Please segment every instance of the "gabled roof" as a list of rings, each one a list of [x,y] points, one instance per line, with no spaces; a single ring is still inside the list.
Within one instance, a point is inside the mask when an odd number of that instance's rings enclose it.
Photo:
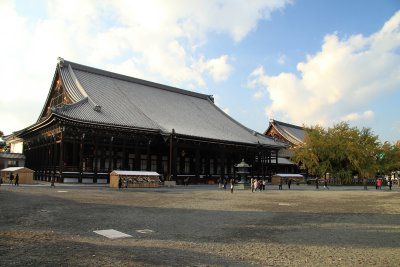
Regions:
[[[86,123],[105,125],[158,132],[167,135],[171,134],[174,130],[177,136],[198,137],[198,138],[257,145],[263,145],[278,148],[283,147],[282,143],[247,128],[230,117],[213,103],[212,96],[197,93],[147,81],[98,69],[67,61],[59,58],[55,78],[58,73],[64,89],[72,103],[52,110],[51,114],[66,119]],[[37,123],[43,122],[47,110],[45,106]],[[46,103],[50,103],[51,92]],[[52,88],[54,89],[55,77]]]
[[[275,131],[280,135],[280,138],[289,143],[293,145],[298,145],[303,143],[304,141],[305,135],[305,131],[303,127],[298,126],[286,123],[271,119],[269,125],[268,129],[266,130],[264,134],[268,136],[272,136]]]

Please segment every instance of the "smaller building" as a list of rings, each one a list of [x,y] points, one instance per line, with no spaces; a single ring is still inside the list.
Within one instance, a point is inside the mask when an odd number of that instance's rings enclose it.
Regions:
[[[20,184],[33,184],[33,179],[34,171],[28,168],[22,167],[11,167],[0,170],[0,175],[4,183],[9,182],[11,174],[12,174],[15,178],[18,173],[19,183]]]
[[[110,187],[117,188],[119,187],[119,183],[120,181],[123,188],[129,188],[150,187],[158,187],[160,183],[160,177],[161,175],[156,172],[146,171],[131,171],[115,170],[110,173]]]
[[[293,155],[292,147],[293,148],[303,144],[305,136],[305,131],[304,127],[302,127],[279,121],[271,119],[268,127],[264,134],[275,139],[285,143],[289,146],[279,150],[278,155],[278,171],[284,173],[293,173],[300,172],[297,165],[289,160]]]
[[[285,174],[279,173],[272,176],[272,184],[276,185],[280,184],[280,180],[282,179],[283,184],[286,184],[290,179],[292,182],[293,183],[297,183],[304,182],[304,178],[303,175],[299,174]]]
[[[18,153],[2,152],[4,153],[0,153],[0,169],[2,169],[10,167],[24,167],[25,165],[25,158],[24,154]]]

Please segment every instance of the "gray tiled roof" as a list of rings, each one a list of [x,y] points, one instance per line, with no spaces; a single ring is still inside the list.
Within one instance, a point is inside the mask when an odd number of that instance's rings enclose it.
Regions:
[[[84,122],[88,122],[161,132],[169,135],[173,128],[177,135],[249,144],[259,144],[277,147],[282,147],[282,143],[248,129],[227,115],[214,104],[211,96],[188,91],[109,72],[65,61],[57,66],[60,70],[64,88],[75,102],[53,111],[57,115],[67,118]]]
[[[305,135],[305,131],[303,127],[298,126],[282,122],[276,120],[272,120],[270,123],[286,140],[293,144],[298,145],[304,142]]]

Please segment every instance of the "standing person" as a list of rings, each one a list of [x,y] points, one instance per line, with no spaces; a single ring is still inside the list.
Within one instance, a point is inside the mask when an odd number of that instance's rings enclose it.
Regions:
[[[227,184],[227,180],[225,177],[223,180],[223,186],[224,190],[226,190]]]
[[[389,190],[392,190],[392,181],[390,177],[388,181]]]
[[[129,182],[129,181],[126,177],[125,182],[125,188],[128,188]]]
[[[118,189],[121,190],[122,186],[122,181],[121,177],[119,177],[118,182]]]
[[[259,190],[259,183],[257,179],[254,179],[254,190],[255,192],[258,188]]]
[[[327,179],[324,179],[324,189],[329,189],[328,186]]]
[[[220,176],[218,179],[218,183],[219,187],[217,188],[222,189],[223,185],[222,187],[222,179]]]
[[[376,179],[376,191],[378,188],[378,183],[379,179]]]
[[[319,189],[319,180],[317,177],[315,181],[316,187],[316,189]]]
[[[52,177],[51,180],[51,187],[55,187],[55,183],[54,185],[55,181],[54,177]]]
[[[19,177],[18,172],[15,178],[15,186],[19,186]]]
[[[262,182],[262,189],[265,190],[266,186],[266,182],[265,178]]]
[[[9,184],[12,185],[13,184],[14,176],[11,172],[9,179]]]
[[[367,190],[367,178],[363,178],[364,191],[365,190]]]
[[[282,190],[283,179],[281,178],[280,177],[279,186],[279,190]]]
[[[235,180],[234,178],[231,178],[230,182],[231,186],[231,192],[232,194],[234,190]]]
[[[3,180],[1,176],[0,179],[0,188],[3,182]]]
[[[377,185],[379,189],[380,191],[382,186],[382,181],[383,180],[379,179],[378,178]]]
[[[288,189],[290,189],[292,181],[290,178],[288,181]]]
[[[254,178],[251,178],[250,180],[251,192],[254,192]]]

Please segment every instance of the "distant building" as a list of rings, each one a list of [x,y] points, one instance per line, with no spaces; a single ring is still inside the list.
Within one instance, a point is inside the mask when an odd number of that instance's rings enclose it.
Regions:
[[[234,166],[243,159],[252,166],[251,175],[263,177],[276,173],[278,164],[278,151],[285,147],[284,143],[247,128],[230,117],[215,105],[212,96],[197,93],[134,78],[74,63],[59,58],[47,100],[36,123],[13,134],[23,141],[27,167],[35,171],[35,179],[48,180],[54,178],[60,182],[75,182],[102,183],[109,182],[109,175],[113,170],[152,171],[160,173],[164,179],[169,179],[179,182],[187,177],[196,182],[204,182],[220,176],[227,177],[234,175]]]
[[[2,145],[8,149],[8,147],[10,151],[1,152],[0,155],[0,170],[5,168],[12,167],[24,167],[25,165],[25,156],[22,152],[23,148],[23,143],[21,139],[20,138],[16,138],[12,135],[7,135],[9,136],[3,136],[4,142],[3,140],[1,141],[5,143]]]
[[[269,127],[267,129],[264,133],[265,135],[285,143],[287,144],[287,147],[281,149],[278,154],[279,158],[278,161],[280,161],[279,168],[281,172],[299,172],[299,170],[295,164],[289,160],[293,154],[290,148],[293,148],[304,143],[305,131],[303,127],[298,126],[286,123],[271,119],[269,123]]]

